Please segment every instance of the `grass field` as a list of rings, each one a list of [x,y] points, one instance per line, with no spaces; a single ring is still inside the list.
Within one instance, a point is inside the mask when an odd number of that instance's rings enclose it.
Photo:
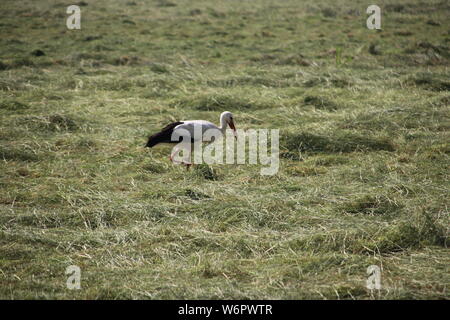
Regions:
[[[448,1],[332,1],[314,0],[297,1],[115,0],[81,1],[81,30],[67,30],[67,1],[33,1],[3,0],[0,8],[0,299],[449,299],[450,269],[449,236],[450,70],[450,5]],[[238,129],[280,129],[280,169],[277,175],[261,176],[260,165],[199,165],[188,171],[169,162],[170,145],[144,149],[147,137],[175,119],[205,119],[217,123],[220,112],[233,111]],[[368,30],[366,8],[373,3],[381,6],[382,30]],[[65,269],[72,264],[81,267],[81,290],[67,290]],[[381,267],[381,291],[366,289],[367,269],[371,264]]]

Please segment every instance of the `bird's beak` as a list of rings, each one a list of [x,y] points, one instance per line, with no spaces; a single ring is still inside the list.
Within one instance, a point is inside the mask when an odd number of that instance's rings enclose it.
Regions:
[[[230,127],[233,131],[234,136],[237,141],[237,134],[235,126],[233,120],[232,120],[228,123]]]

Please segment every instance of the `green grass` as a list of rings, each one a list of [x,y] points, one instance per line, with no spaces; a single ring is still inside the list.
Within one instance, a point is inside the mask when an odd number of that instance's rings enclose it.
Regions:
[[[383,31],[367,30],[365,11],[371,1],[230,1],[182,0],[160,1],[86,1],[82,9],[81,30],[66,30],[66,4],[54,1],[7,1],[3,0],[0,21],[0,299],[244,299],[449,299],[450,257],[448,249],[449,219],[450,40],[449,7],[448,1],[381,1]],[[188,171],[169,162],[170,146],[144,149],[146,138],[169,122],[186,118],[216,121],[223,110],[233,111],[238,129],[280,129],[280,170],[276,176],[262,176],[258,165],[200,165]],[[373,293],[365,288],[367,267],[373,264],[381,266],[382,290]],[[82,271],[81,290],[67,290],[65,270],[68,265],[78,265]]]

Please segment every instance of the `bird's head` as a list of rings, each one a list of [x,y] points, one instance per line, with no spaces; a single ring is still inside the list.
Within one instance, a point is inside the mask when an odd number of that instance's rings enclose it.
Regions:
[[[235,138],[237,138],[236,129],[233,116],[231,112],[226,111],[221,114],[222,123],[223,122],[224,122],[228,124],[228,125],[233,131]]]

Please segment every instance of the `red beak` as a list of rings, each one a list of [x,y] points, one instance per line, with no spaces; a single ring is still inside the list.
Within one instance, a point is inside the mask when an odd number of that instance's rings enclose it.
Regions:
[[[233,121],[232,120],[228,123],[230,127],[233,131],[235,139],[237,139],[237,135],[235,126]]]

